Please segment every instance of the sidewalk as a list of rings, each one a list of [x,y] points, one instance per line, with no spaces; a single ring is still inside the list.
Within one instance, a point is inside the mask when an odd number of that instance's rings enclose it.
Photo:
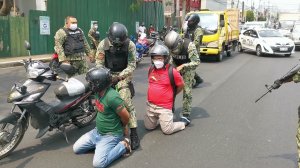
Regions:
[[[27,56],[13,57],[9,57],[1,58],[0,56],[0,68],[4,68],[16,66],[22,66],[24,65],[20,62],[24,59],[27,59],[32,58],[32,60],[41,60],[43,62],[49,62],[51,60],[52,54],[46,54],[42,55],[35,55]]]

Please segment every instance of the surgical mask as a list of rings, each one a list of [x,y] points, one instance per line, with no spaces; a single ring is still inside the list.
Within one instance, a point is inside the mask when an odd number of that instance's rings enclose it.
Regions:
[[[76,30],[77,28],[77,24],[70,24],[70,27],[68,27],[72,30]]]
[[[153,62],[155,67],[158,69],[159,69],[163,68],[164,64],[164,62],[163,61],[155,60]]]
[[[98,26],[95,25],[94,28],[97,29],[98,29]]]

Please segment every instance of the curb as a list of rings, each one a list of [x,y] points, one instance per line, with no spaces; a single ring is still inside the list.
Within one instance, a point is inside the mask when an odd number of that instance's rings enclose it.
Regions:
[[[3,62],[0,62],[0,68],[4,68],[18,66],[23,66],[22,62],[21,64],[22,59],[18,60],[12,61]],[[45,63],[45,62],[49,62],[51,61],[51,57],[49,58],[42,58],[36,59],[38,58],[32,58],[32,60],[39,60]]]

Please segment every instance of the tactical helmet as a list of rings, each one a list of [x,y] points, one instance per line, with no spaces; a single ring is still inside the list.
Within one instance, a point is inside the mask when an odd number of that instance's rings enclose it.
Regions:
[[[166,46],[173,52],[171,53],[178,54],[181,50],[181,46],[182,48],[183,41],[179,34],[173,30],[169,32],[166,36],[164,41]]]
[[[128,32],[126,27],[122,24],[117,22],[115,22],[109,27],[108,34],[108,38],[113,45],[116,46],[122,46],[125,41],[126,40],[128,36]]]
[[[98,92],[102,91],[108,87],[110,86],[111,82],[111,74],[109,69],[102,67],[100,68],[96,68],[90,69],[86,75],[86,79],[90,84],[93,91],[97,91]]]
[[[169,60],[169,52],[168,48],[164,45],[160,44],[155,44],[151,49],[149,52],[149,53],[151,57],[152,60],[154,57],[155,56],[164,56],[165,60],[164,58],[164,64],[167,64]]]
[[[198,24],[200,22],[200,18],[198,14],[192,14],[188,16],[187,16],[185,20],[187,21],[188,28],[195,28]]]

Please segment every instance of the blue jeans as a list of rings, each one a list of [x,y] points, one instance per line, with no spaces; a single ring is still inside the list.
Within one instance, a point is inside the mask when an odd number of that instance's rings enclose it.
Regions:
[[[119,142],[124,139],[122,135],[102,135],[97,132],[97,128],[95,128],[82,136],[77,140],[73,146],[73,150],[75,154],[82,154],[90,150],[95,149],[95,152],[93,160],[93,166],[97,168],[107,167],[110,163],[119,158],[125,153],[126,153],[126,150],[125,145]]]

